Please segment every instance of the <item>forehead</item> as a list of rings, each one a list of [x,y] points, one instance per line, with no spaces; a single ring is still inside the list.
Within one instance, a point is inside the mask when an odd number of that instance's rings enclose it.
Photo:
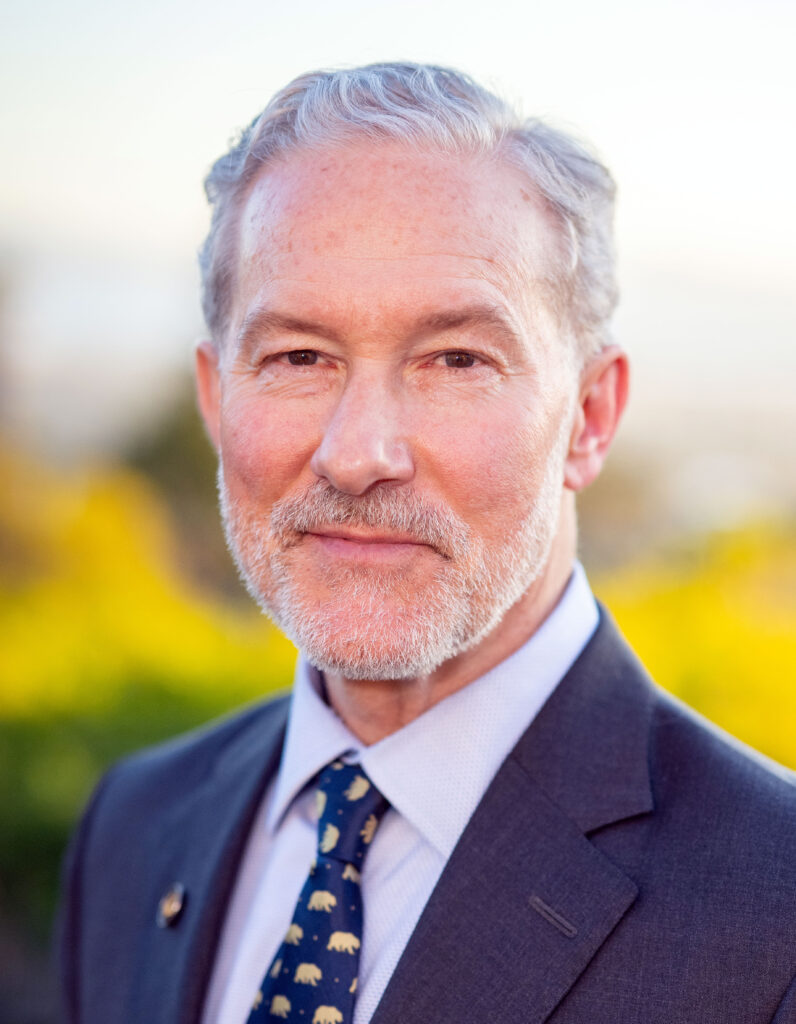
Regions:
[[[340,148],[294,152],[274,163],[254,182],[240,216],[235,279],[237,315],[254,301],[268,302],[275,291],[311,303],[314,292],[327,311],[334,302],[361,303],[374,310],[392,302],[398,315],[407,302],[439,302],[443,290],[469,299],[477,291],[487,300],[503,297],[521,303],[532,285],[554,280],[559,261],[559,238],[552,216],[519,171],[493,157],[455,157],[434,152],[408,150],[405,145],[364,143]]]

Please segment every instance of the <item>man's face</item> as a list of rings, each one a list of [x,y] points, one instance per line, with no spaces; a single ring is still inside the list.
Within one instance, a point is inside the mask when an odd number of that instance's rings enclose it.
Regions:
[[[489,161],[412,153],[397,145],[362,146],[294,154],[262,174],[242,211],[232,316],[220,361],[218,418],[214,427],[221,459],[219,481],[228,541],[251,592],[317,666],[354,678],[382,679],[424,675],[486,636],[545,570],[561,507],[563,477],[577,381],[566,342],[558,337],[543,282],[554,275],[557,239],[548,216],[514,169]]]

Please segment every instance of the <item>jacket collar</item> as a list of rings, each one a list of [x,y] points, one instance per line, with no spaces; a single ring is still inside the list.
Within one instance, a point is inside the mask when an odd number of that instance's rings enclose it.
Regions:
[[[595,634],[510,755],[538,784],[543,791],[584,833],[654,808],[648,765],[649,730],[654,700],[654,687],[645,670],[624,641],[606,610],[600,607],[600,623]]]

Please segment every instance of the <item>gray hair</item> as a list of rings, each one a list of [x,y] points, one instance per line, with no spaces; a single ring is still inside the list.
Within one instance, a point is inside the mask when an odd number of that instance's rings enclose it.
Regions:
[[[298,77],[277,94],[245,130],[231,149],[214,164],[205,181],[205,191],[213,209],[210,231],[198,255],[202,277],[202,301],[207,327],[220,345],[230,311],[239,215],[252,183],[269,161],[296,149],[348,143],[365,138],[375,142],[392,140],[456,155],[499,155],[526,174],[558,223],[565,257],[555,284],[557,312],[567,330],[573,334],[577,353],[584,360],[609,343],[609,322],[617,301],[612,230],[615,185],[609,172],[581,142],[536,118],[523,119],[510,105],[459,71],[443,67],[408,63],[384,63],[343,70],[312,72]]]

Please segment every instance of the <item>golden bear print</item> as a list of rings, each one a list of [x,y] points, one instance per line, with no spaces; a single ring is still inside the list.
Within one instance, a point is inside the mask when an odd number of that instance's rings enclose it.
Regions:
[[[343,880],[350,880],[356,883],[360,883],[361,878],[360,873],[354,865],[347,863],[344,868],[342,876]]]
[[[378,825],[378,820],[375,814],[371,814],[366,821],[360,833],[360,835],[366,844],[370,844],[372,840]]]
[[[308,903],[308,909],[311,910],[331,912],[332,908],[337,905],[336,897],[330,892],[323,890],[316,890],[311,893]]]
[[[253,1010],[257,1010],[262,1003],[263,999],[263,994],[261,990],[259,990],[256,995],[253,1002],[252,1007]]]
[[[366,794],[370,787],[370,782],[363,776],[357,774],[344,793],[345,798],[349,801],[356,801]]]
[[[274,978],[278,977],[282,967],[282,959],[280,958],[275,960],[269,972],[270,977]]]
[[[320,845],[321,853],[328,853],[335,848],[340,834],[340,829],[328,822],[325,827],[324,833]]]
[[[287,1018],[291,1008],[289,1000],[284,995],[277,995],[272,998],[270,1009],[270,1015],[282,1018]]]
[[[356,976],[352,981],[348,991],[351,995],[356,992],[358,979]]]
[[[341,1024],[343,1017],[342,1013],[335,1007],[322,1005],[317,1007],[312,1019],[312,1024]]]
[[[307,984],[316,987],[318,981],[322,979],[322,971],[317,965],[310,963],[302,963],[297,966],[295,973],[294,982],[302,984]]]
[[[292,945],[299,945],[300,941],[303,937],[303,930],[299,924],[292,923],[289,927],[284,939],[285,943]]]
[[[319,820],[324,812],[327,800],[327,796],[324,791],[320,789],[316,791],[315,797],[317,816]]]
[[[352,954],[360,948],[360,941],[353,933],[347,932],[335,931],[331,935],[328,941],[327,950],[345,952]]]

